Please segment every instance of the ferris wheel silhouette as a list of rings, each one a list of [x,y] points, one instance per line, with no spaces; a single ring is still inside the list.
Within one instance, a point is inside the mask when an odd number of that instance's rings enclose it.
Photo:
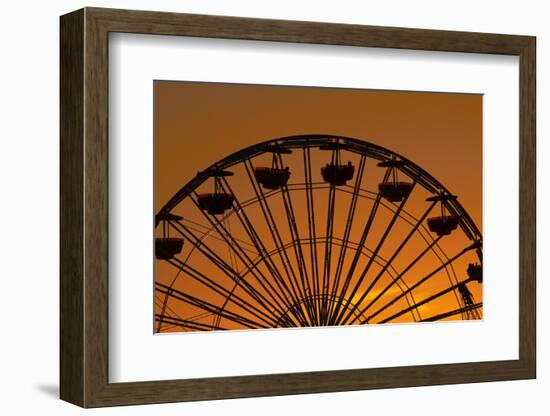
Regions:
[[[173,195],[156,214],[155,258],[157,263],[155,285],[155,332],[222,330],[355,325],[481,318],[482,235],[456,196],[420,166],[390,150],[366,141],[345,137],[318,134],[276,138],[239,150],[201,171]]]

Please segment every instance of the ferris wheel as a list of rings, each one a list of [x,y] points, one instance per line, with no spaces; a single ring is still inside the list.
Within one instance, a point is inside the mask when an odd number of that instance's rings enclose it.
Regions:
[[[377,324],[400,322],[420,322],[459,319],[480,319],[482,315],[482,237],[478,228],[454,194],[418,165],[396,153],[375,144],[352,138],[329,135],[301,135],[264,141],[233,153],[203,170],[178,190],[156,214],[155,256],[156,260],[155,293],[155,332],[197,331]]]

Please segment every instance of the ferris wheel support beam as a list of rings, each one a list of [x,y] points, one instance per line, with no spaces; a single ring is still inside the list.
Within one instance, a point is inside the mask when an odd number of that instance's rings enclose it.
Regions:
[[[156,292],[155,294],[155,305],[161,309],[161,315],[165,314],[167,310],[175,315],[176,317],[181,318],[173,309],[168,306],[168,303],[169,297],[167,296],[166,295],[162,301]],[[160,333],[163,325],[163,323],[162,319],[158,320],[158,324],[156,328],[156,333]],[[169,286],[170,287],[172,287],[179,273],[178,273]],[[158,297],[159,299],[156,298]]]
[[[208,221],[216,230],[220,236],[224,239],[230,250],[232,250],[266,293],[269,294],[273,302],[269,301],[269,304],[281,314],[285,308],[279,303],[281,299],[278,300],[275,295],[279,295],[278,292],[274,291],[272,285],[259,268],[251,266],[252,261],[246,252],[239,245],[217,217],[216,215],[209,215],[204,212],[197,201],[197,196],[195,192],[195,196],[191,198],[195,205]],[[269,286],[270,291],[265,285]]]
[[[414,305],[402,310],[379,322],[381,324],[389,322],[399,317],[406,313],[410,312],[413,308],[417,308],[445,295],[446,294],[457,289],[460,285],[465,284],[473,280],[469,278],[465,280],[443,290],[419,302]]]
[[[226,311],[222,310],[217,306],[206,301],[180,291],[157,282],[156,285],[156,290],[161,293],[171,298],[195,307],[205,312],[206,314],[219,315],[234,322],[247,326],[250,325],[260,325],[256,327],[271,327],[272,323],[268,321],[262,320],[265,324],[258,322],[251,318],[244,317],[230,311]]]
[[[308,234],[310,243],[311,278],[313,286],[313,293],[309,296],[315,296],[318,292],[319,281],[318,278],[319,272],[317,251],[316,240],[316,228],[314,212],[314,204],[312,188],[312,178],[311,163],[310,148],[305,146],[303,148],[305,184],[308,225]],[[318,301],[314,298],[314,302],[312,302],[312,307],[314,307],[314,315],[312,324],[317,324],[319,320],[318,317]]]
[[[299,273],[304,283],[307,279],[307,273],[304,256],[301,244],[295,244],[301,240],[298,229],[295,216],[294,210],[287,185],[283,185],[281,188],[282,190],[281,194],[285,208],[290,229],[293,243],[295,243],[293,247],[298,265]]]
[[[184,222],[192,225],[186,225],[189,230],[197,232],[202,234],[201,237],[197,237],[197,241],[204,241],[207,236],[211,238],[219,241],[224,242],[222,238],[215,235],[215,234],[208,232],[212,230],[199,223],[193,221],[187,218],[183,218],[176,222],[183,224]],[[239,238],[235,238],[241,245],[245,246],[244,249],[253,254],[257,254],[257,252],[253,250],[253,244],[249,242]]]
[[[438,273],[440,271],[473,249],[477,248],[478,244],[475,243],[465,248],[438,267],[417,282],[404,292],[394,298],[384,306],[377,311],[366,319],[367,322],[379,314],[393,304],[399,300],[408,293],[414,290],[423,284]],[[459,286],[457,285],[453,285],[452,288]],[[420,305],[418,302],[416,305]]]
[[[377,245],[372,255],[360,276],[349,298],[353,299],[359,289],[372,265],[374,260],[387,238],[405,205],[408,200],[408,198],[412,192],[410,192],[401,202],[397,210],[395,211],[389,224],[386,228]],[[358,307],[359,303],[366,297],[367,290],[362,296],[360,301],[354,304],[350,311],[343,317],[343,322],[346,322],[352,315]],[[340,317],[336,319],[337,324],[341,321],[345,311],[345,309]],[[412,184],[412,190],[416,184],[416,178]]]
[[[429,322],[438,321],[446,318],[452,316],[473,311],[477,311],[479,309],[484,305],[480,302],[475,304],[463,307],[447,312],[429,317],[421,320],[421,322]],[[476,318],[479,319],[481,318]]]
[[[325,243],[325,249],[323,275],[321,290],[322,300],[321,305],[321,309],[319,313],[320,317],[320,325],[326,325],[328,301],[328,297],[327,297],[330,278],[332,247],[332,241],[334,222],[334,214],[336,199],[336,186],[331,183],[329,190],[327,213],[326,230],[325,234],[326,238]],[[339,163],[336,159],[336,152],[332,152],[332,165]]]
[[[194,245],[194,247],[213,263],[219,270],[230,278],[262,307],[269,311],[273,308],[268,299],[259,292],[249,283],[235,270],[206,245],[203,244],[185,225],[178,221],[179,222],[171,222],[171,225],[185,238]],[[175,267],[187,273],[183,268],[186,267],[193,269],[186,263],[176,258],[172,258],[177,262],[179,266],[173,265]],[[209,282],[209,283],[218,286],[228,292],[230,292],[204,275],[201,276]]]
[[[238,307],[257,317],[259,319],[269,324],[273,323],[274,319],[275,318],[255,307],[249,302],[237,295],[231,293],[225,288],[207,276],[188,265],[174,258],[174,259],[168,261],[171,265],[181,271],[194,280],[213,291],[219,295],[224,297],[234,304]],[[270,310],[265,304],[260,304],[268,311]]]
[[[262,188],[253,175],[254,167],[250,159],[243,162],[248,176],[258,200],[263,214],[280,259],[286,272],[287,276],[292,277],[289,283],[293,286],[293,290],[300,293],[300,298],[305,298],[310,287],[304,271],[300,266],[298,271],[302,285],[298,282],[298,278],[293,268],[289,257],[287,253],[283,248],[284,244],[273,216],[270,206],[267,201],[266,196]],[[309,316],[309,322],[312,322],[313,311],[307,306],[306,311]],[[296,250],[294,255],[298,256]],[[295,259],[298,263],[298,258]],[[282,159],[281,164],[282,167]]]
[[[384,266],[376,276],[361,296],[359,300],[356,304],[359,307],[363,301],[365,299],[387,269],[389,264],[391,264],[412,237],[429,214],[437,202],[434,200],[419,219],[412,229],[392,255],[387,261]],[[353,324],[357,318],[354,318],[349,324]],[[346,321],[350,316],[343,320]]]
[[[396,285],[408,271],[419,261],[423,258],[425,254],[429,252],[439,241],[443,236],[439,236],[434,240],[416,257],[394,278],[392,280],[379,294],[362,309],[362,313],[364,313],[374,304],[382,297],[392,288],[395,283]],[[363,320],[360,324],[367,323],[367,320]],[[408,291],[410,287],[406,287],[408,292],[412,294],[412,291]]]
[[[224,192],[227,192],[235,196],[234,202],[237,206],[235,213],[245,231],[255,247],[259,255],[268,269],[280,291],[279,296],[283,301],[286,307],[288,307],[297,302],[299,298],[297,297],[295,292],[293,293],[286,284],[284,279],[273,262],[272,257],[268,255],[267,250],[251,224],[248,216],[240,204],[228,181],[224,178],[222,178],[222,185]],[[303,314],[294,316],[302,325],[306,323]],[[291,285],[294,290],[295,288]]]
[[[366,163],[366,156],[362,154],[359,163],[358,172],[356,176],[351,198],[350,206],[347,217],[346,224],[343,236],[335,272],[333,285],[330,296],[335,297],[337,291],[339,286],[341,274],[344,263],[345,255],[348,249],[349,241],[352,225],[356,210],[357,203],[359,198],[359,193]],[[328,312],[328,316],[332,315],[334,308],[334,304],[332,304]]]
[[[360,252],[364,246],[374,220],[379,205],[382,197],[382,196],[379,190],[371,208],[368,219],[362,234],[358,247],[359,248],[355,253],[354,257],[348,271],[342,290],[342,295],[334,309],[333,316],[339,317],[341,313],[345,313],[345,309],[341,310],[342,299],[347,298],[346,295],[347,291],[352,279],[360,257]],[[391,172],[391,168],[387,167],[383,178],[383,182],[387,181]],[[332,322],[337,321],[334,317]]]
[[[179,326],[183,328],[187,328],[196,330],[200,331],[215,330],[227,330],[227,328],[223,328],[218,326],[202,323],[190,321],[185,319],[173,317],[168,315],[155,314],[155,318],[162,321],[172,325]]]
[[[268,328],[270,327],[253,320],[233,313],[229,311],[220,311],[218,307],[206,301],[184,293],[173,288],[169,288],[165,285],[156,282],[157,289],[159,292],[185,303],[196,307],[205,311],[219,315],[229,320],[252,329],[259,328]]]

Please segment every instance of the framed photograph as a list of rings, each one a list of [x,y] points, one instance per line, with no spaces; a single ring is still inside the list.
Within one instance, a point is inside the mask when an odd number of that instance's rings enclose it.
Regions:
[[[526,379],[536,377],[535,288],[535,37],[91,8],[85,8],[61,17],[61,398],[83,407],[92,407]]]

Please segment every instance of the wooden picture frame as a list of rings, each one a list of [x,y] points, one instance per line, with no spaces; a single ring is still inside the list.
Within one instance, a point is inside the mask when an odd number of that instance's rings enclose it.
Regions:
[[[60,395],[62,399],[83,407],[93,407],[343,391],[385,388],[527,379],[536,377],[535,206],[535,105],[535,37],[523,36],[428,30],[184,14],[92,8],[84,8],[61,17],[61,155],[60,330]],[[519,278],[519,359],[515,360],[348,370],[124,383],[109,383],[108,373],[108,43],[109,32],[117,32],[338,45],[508,55],[518,56],[520,69],[520,130],[519,155],[520,159],[519,214],[520,261]]]

